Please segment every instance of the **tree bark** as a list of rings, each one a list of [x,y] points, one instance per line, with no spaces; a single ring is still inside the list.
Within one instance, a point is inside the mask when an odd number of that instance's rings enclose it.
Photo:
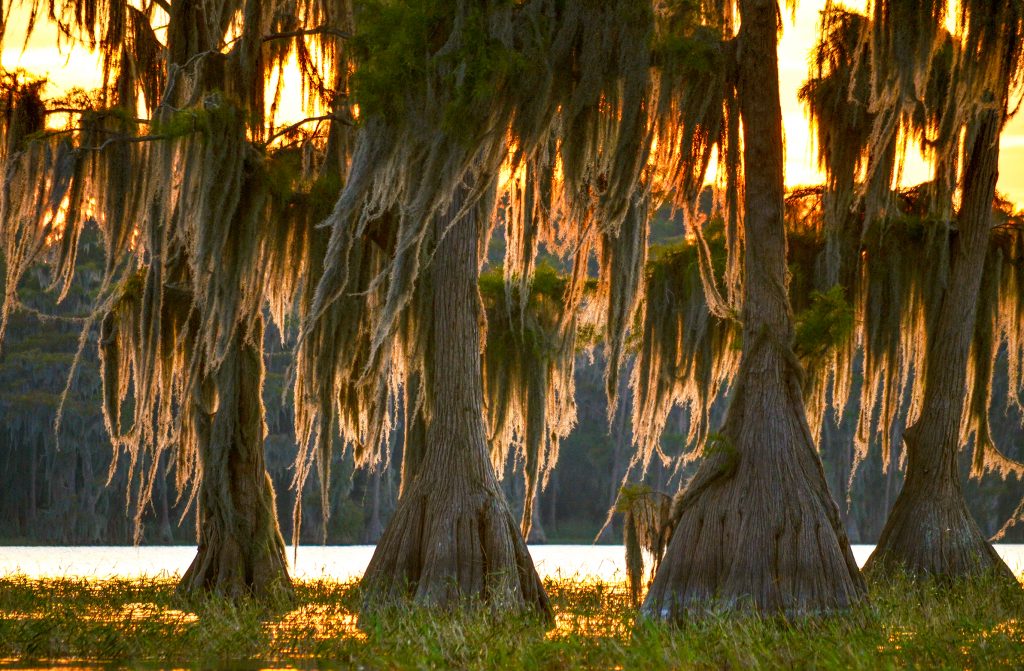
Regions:
[[[425,457],[426,447],[426,427],[423,411],[421,393],[422,385],[419,373],[411,373],[406,381],[406,390],[403,408],[404,418],[403,447],[399,496],[404,495],[416,476]]]
[[[278,526],[274,491],[265,465],[264,452],[265,425],[261,393],[264,375],[261,345],[263,333],[262,320],[258,320],[258,332],[250,337],[241,333],[235,336],[236,342],[217,369],[208,376],[201,389],[195,390],[192,410],[197,416],[199,455],[203,472],[198,495],[198,553],[178,586],[179,592],[187,595],[210,592],[236,599],[249,596],[262,599],[279,599],[290,595],[292,586],[288,573],[284,541]]]
[[[857,567],[807,425],[801,387],[802,370],[792,351],[792,319],[786,285],[786,243],[783,222],[783,149],[777,54],[778,5],[774,0],[740,0],[742,26],[739,36],[739,98],[744,131],[745,198],[745,268],[742,358],[720,440],[709,446],[696,475],[675,503],[676,526],[663,561],[641,608],[646,617],[674,620],[720,607],[795,615],[821,613],[846,608],[865,597],[865,585]]]
[[[997,110],[988,110],[974,124],[975,139],[965,165],[963,201],[959,217],[959,233],[954,246],[950,279],[929,343],[923,405],[919,416],[903,435],[907,451],[907,469],[903,487],[888,518],[879,541],[865,568],[869,571],[887,573],[901,568],[914,574],[958,578],[990,572],[1014,576],[983,535],[965,504],[958,465],[962,419],[967,393],[967,369],[977,313],[976,309],[990,234],[991,216],[998,176],[999,140],[1003,119]]]
[[[448,226],[461,208],[461,198],[454,199],[447,217],[438,217],[434,225],[437,244],[427,277],[432,304],[431,329],[423,386],[426,429],[425,455],[408,487],[404,481],[401,498],[363,577],[367,595],[363,613],[406,599],[428,606],[450,607],[476,600],[503,611],[535,611],[550,618],[550,605],[518,527],[499,486],[490,461],[484,424],[480,345],[481,306],[478,291],[479,222],[474,211]]]

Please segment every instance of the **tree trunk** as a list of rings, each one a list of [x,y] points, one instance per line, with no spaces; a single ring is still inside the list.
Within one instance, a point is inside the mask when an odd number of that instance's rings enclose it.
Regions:
[[[481,306],[478,291],[478,253],[480,233],[475,208],[449,228],[450,219],[461,210],[461,198],[454,199],[447,218],[439,216],[434,226],[438,241],[428,274],[432,305],[431,330],[423,383],[426,429],[425,456],[407,487],[404,481],[402,496],[365,573],[366,598],[363,612],[409,598],[423,605],[450,607],[476,599],[500,610],[534,610],[550,618],[550,605],[518,527],[503,496],[490,461],[484,423],[480,347]]]
[[[170,511],[171,507],[168,493],[169,485],[168,471],[167,467],[168,459],[166,455],[161,455],[161,465],[157,473],[156,492],[157,500],[158,528],[157,537],[160,544],[170,545],[174,542]]]
[[[33,528],[38,518],[38,492],[37,487],[38,475],[39,443],[43,440],[40,438],[35,438],[30,441],[32,447],[30,461],[29,482],[29,504],[28,523],[24,529]],[[28,537],[27,531],[24,536]]]
[[[675,504],[676,526],[665,556],[641,610],[648,617],[675,620],[720,607],[799,615],[841,610],[863,599],[865,590],[807,424],[801,388],[802,371],[792,351],[792,320],[786,285],[785,233],[783,223],[783,149],[777,54],[778,4],[773,0],[740,0],[742,23],[739,38],[739,99],[744,131],[745,198],[745,268],[742,359],[721,437],[711,445],[694,478]]]
[[[197,415],[199,450],[203,476],[199,485],[198,504],[198,553],[179,584],[178,592],[190,594],[211,592],[236,599],[248,596],[273,599],[287,597],[291,592],[284,541],[278,526],[274,492],[264,461],[265,424],[261,393],[264,371],[260,345],[263,336],[262,321],[258,319],[257,332],[250,337],[241,333],[236,335],[234,344],[218,368],[207,377],[202,388],[195,391],[192,411]]]
[[[381,505],[381,479],[382,475],[380,466],[373,466],[369,475],[370,481],[369,485],[370,489],[369,493],[370,497],[370,515],[365,527],[363,540],[368,544],[376,544],[379,540],[383,532],[383,528],[380,511]]]
[[[548,501],[547,520],[545,527],[550,530],[557,535],[558,524],[557,517],[558,508],[559,482],[559,469],[554,469],[551,475],[547,491]]]
[[[274,490],[265,466],[264,445],[266,430],[262,393],[264,376],[263,351],[264,327],[262,319],[257,313],[244,326],[236,323],[232,345],[213,370],[208,370],[190,393],[201,472],[197,502],[198,554],[178,585],[179,593],[192,594],[212,592],[235,599],[249,596],[261,599],[276,599],[292,595],[284,542],[278,523]],[[196,77],[193,86],[201,92],[244,88],[248,83],[231,76],[226,66],[230,56],[221,53],[221,37],[238,15],[201,0],[175,0],[169,9],[166,56],[171,69],[194,63]],[[180,105],[189,87],[177,86],[165,104]],[[237,42],[230,57],[254,66],[252,54],[239,54],[243,42]]]
[[[958,465],[962,419],[967,393],[967,369],[976,318],[976,308],[988,244],[998,170],[999,142],[1003,115],[993,110],[984,112],[972,130],[976,138],[966,159],[963,201],[959,218],[959,232],[953,252],[950,282],[943,297],[935,328],[930,337],[922,410],[916,421],[903,433],[907,452],[907,469],[903,487],[888,518],[879,541],[866,566],[866,570],[886,572],[901,568],[913,573],[955,578],[995,571],[1012,577],[1012,573],[988,542],[965,505]]]
[[[419,373],[411,373],[406,381],[406,390],[403,407],[404,416],[403,421],[403,446],[399,494],[400,498],[411,485],[423,462],[426,450],[426,427],[422,404],[424,400],[421,396],[422,387]]]
[[[611,468],[608,492],[608,510],[615,509],[623,479],[629,466],[629,454],[632,443],[631,421],[632,413],[632,392],[625,381],[631,378],[631,370],[622,376],[624,382],[619,392],[619,402],[612,419],[611,430]],[[618,536],[615,530],[618,515],[613,517],[603,529],[595,542],[600,543],[615,543]]]
[[[541,503],[541,492],[537,491],[534,504],[531,508],[531,524],[527,541],[530,544],[543,544],[547,543],[547,536],[543,526],[540,503]]]

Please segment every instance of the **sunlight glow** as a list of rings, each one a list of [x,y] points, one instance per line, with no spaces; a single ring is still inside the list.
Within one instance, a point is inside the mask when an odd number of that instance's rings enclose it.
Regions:
[[[815,142],[805,110],[797,98],[797,91],[808,75],[810,52],[817,38],[819,16],[829,0],[803,0],[794,15],[785,14],[780,50],[780,82],[786,142],[786,183],[789,188],[823,182],[823,174],[817,165]],[[48,94],[54,95],[73,87],[88,88],[98,85],[101,71],[98,58],[83,47],[66,47],[59,53],[55,48],[56,30],[41,20],[23,52],[19,39],[9,39],[0,57],[0,65],[9,70],[21,68],[31,73],[47,77],[50,83]],[[1018,115],[1009,122],[1000,140],[1001,151],[999,191],[1018,207],[1024,208],[1024,116]],[[287,64],[283,82],[267,82],[271,88],[281,85],[279,102],[274,115],[273,126],[279,128],[322,112],[303,109],[309,101],[303,90],[296,61],[293,54]],[[902,184],[908,186],[930,179],[930,163],[916,148],[912,148],[905,160]],[[24,9],[18,9],[8,18],[8,36],[25,33],[27,16]],[[841,4],[856,11],[865,11],[868,0],[850,0]],[[947,20],[950,28],[954,27],[956,17],[951,13]],[[358,118],[358,109],[353,107],[353,116]]]

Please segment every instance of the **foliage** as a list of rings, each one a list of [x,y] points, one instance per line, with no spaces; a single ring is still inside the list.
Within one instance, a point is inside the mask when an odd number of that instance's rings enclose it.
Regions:
[[[844,288],[840,285],[836,285],[824,292],[812,291],[810,296],[811,302],[809,307],[795,316],[795,337],[794,350],[798,356],[808,359],[823,356],[843,342],[852,335],[854,327],[854,309],[846,299]]]
[[[541,68],[541,61],[526,56],[488,33],[488,8],[475,7],[463,15],[459,41],[445,44],[442,40],[451,17],[451,3],[444,0],[421,0],[397,2],[393,0],[371,0],[358,4],[357,31],[353,43],[358,66],[353,77],[353,94],[362,114],[397,118],[409,113],[408,85],[410,81],[426,81],[435,72],[441,73],[441,86],[456,93],[439,112],[442,117],[442,126],[451,136],[469,141],[475,138],[508,87],[523,81],[533,81],[537,75],[527,72],[528,67]],[[515,5],[511,0],[505,0],[496,4]]]

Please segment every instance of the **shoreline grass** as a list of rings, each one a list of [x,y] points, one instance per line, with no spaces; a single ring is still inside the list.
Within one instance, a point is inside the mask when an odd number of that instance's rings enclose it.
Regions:
[[[945,585],[934,582],[916,583],[904,578],[872,584],[869,602],[844,614],[792,621],[733,613],[713,613],[675,628],[638,620],[624,585],[566,579],[545,581],[557,618],[553,629],[532,618],[496,614],[482,608],[443,613],[417,608],[380,614],[357,628],[358,584],[307,580],[297,583],[295,603],[277,610],[211,598],[185,601],[174,594],[174,579],[112,580],[64,579],[35,580],[20,576],[0,577],[0,669],[63,665],[125,665],[149,667],[350,667],[396,669],[457,668],[461,669],[676,668],[852,669],[907,668],[1021,668],[1024,664],[1024,589],[992,579]]]

